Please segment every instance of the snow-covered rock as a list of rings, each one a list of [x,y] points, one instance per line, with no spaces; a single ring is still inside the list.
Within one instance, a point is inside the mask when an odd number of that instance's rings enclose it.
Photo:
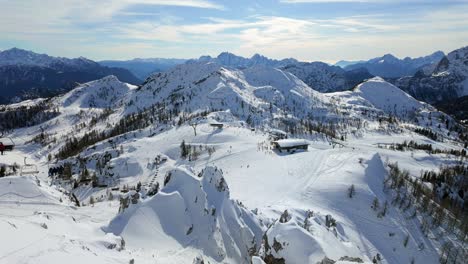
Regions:
[[[160,250],[178,244],[182,247],[193,247],[201,250],[206,255],[214,259],[218,262],[231,261],[238,263],[244,263],[249,262],[251,252],[255,252],[261,240],[262,228],[260,224],[253,214],[238,203],[230,199],[228,187],[221,170],[214,167],[207,167],[197,176],[185,168],[177,168],[168,173],[166,184],[157,195],[136,205],[131,206],[111,221],[107,231],[124,237],[130,244],[156,248]]]

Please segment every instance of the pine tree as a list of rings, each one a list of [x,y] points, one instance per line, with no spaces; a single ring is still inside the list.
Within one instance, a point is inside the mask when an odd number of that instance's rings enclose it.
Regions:
[[[5,177],[6,175],[6,167],[5,166],[1,166],[0,169],[0,177]]]
[[[85,180],[89,179],[89,172],[87,168],[85,166],[84,170],[82,170],[81,176],[80,180]]]
[[[355,194],[355,188],[353,183],[348,189],[348,194],[349,198],[353,198],[353,197]]]
[[[189,152],[186,143],[185,145],[185,140],[183,140],[180,146],[181,152],[181,157],[184,159],[186,159],[189,153],[187,152]]]
[[[445,213],[443,208],[439,206],[437,206],[433,220],[433,225],[436,227],[440,226],[443,222],[445,217]]]
[[[111,201],[114,199],[114,196],[112,192],[109,192],[108,196],[108,200]]]
[[[377,197],[376,196],[373,200],[371,208],[375,211],[376,211],[378,210],[380,205],[379,206],[379,201]]]
[[[92,185],[93,187],[97,187],[98,185],[98,178],[95,172],[92,174],[91,181],[92,179]]]
[[[137,183],[136,190],[138,193],[141,189],[141,187],[142,185],[140,181]]]
[[[407,234],[403,242],[404,247],[407,247],[409,239],[409,234]]]
[[[72,178],[72,167],[70,163],[65,163],[63,167],[64,167],[63,173],[63,177],[66,181],[67,180]]]
[[[389,202],[385,201],[382,212],[382,216],[385,217],[388,209],[388,203]]]

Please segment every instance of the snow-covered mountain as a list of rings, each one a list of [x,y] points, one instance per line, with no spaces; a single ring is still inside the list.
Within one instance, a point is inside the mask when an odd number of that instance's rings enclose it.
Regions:
[[[66,260],[71,263],[273,263],[439,263],[439,257],[453,259],[456,251],[465,254],[459,225],[449,232],[450,214],[441,213],[448,219],[441,224],[435,220],[442,207],[428,199],[432,212],[421,209],[426,196],[416,197],[415,187],[437,191],[445,203],[460,207],[459,191],[423,178],[421,170],[439,170],[443,166],[459,165],[465,132],[452,118],[417,100],[395,86],[378,77],[369,79],[350,90],[324,94],[313,89],[292,73],[270,66],[230,67],[208,59],[179,65],[168,71],[151,75],[141,86],[126,84],[113,75],[86,83],[62,95],[47,100],[39,99],[3,106],[0,113],[0,127],[10,121],[6,135],[17,143],[16,149],[1,157],[0,164],[6,166],[4,173],[14,174],[14,164],[31,164],[17,170],[32,173],[38,178],[7,177],[0,180],[0,232],[15,238],[14,243],[1,242],[0,260],[9,263],[52,263]],[[278,151],[271,142],[280,128],[289,137],[309,144],[308,150]],[[55,173],[51,169],[63,167],[63,173]],[[453,253],[447,253],[448,242]],[[29,118],[21,123],[23,114]]]
[[[268,122],[274,112],[288,112],[299,118],[305,116],[314,109],[326,107],[322,95],[309,87],[295,76],[282,70],[260,65],[242,69],[228,67],[209,61],[211,62],[193,62],[177,66],[173,70],[163,73],[159,73],[149,77],[138,92],[133,95],[131,100],[136,102],[136,106],[141,109],[149,106],[155,102],[165,103],[167,109],[172,109],[189,113],[212,109],[230,110],[233,114],[246,120],[256,123]]]
[[[401,78],[396,81],[397,86],[411,94],[418,99],[431,103],[441,102],[442,103],[451,101],[460,97],[468,95],[468,47],[464,47],[451,52],[446,56],[436,65],[430,69],[418,71],[414,76]]]
[[[179,64],[183,64],[188,60],[184,59],[160,58],[137,58],[130,60],[109,60],[99,61],[99,64],[109,67],[114,67],[123,68],[128,70],[141,80],[145,80],[150,74],[157,72],[163,72],[168,70]]]
[[[208,56],[203,56],[198,59],[198,61],[205,62],[214,62],[224,66],[239,68],[244,68],[253,66],[258,65],[272,67],[279,67],[288,65],[293,64],[299,62],[295,59],[289,58],[290,59],[277,60],[268,58],[259,54],[254,54],[251,58],[247,58],[240,56],[227,52],[222,52],[215,58]]]
[[[256,66],[262,66],[274,68],[279,68],[285,71],[293,74],[315,90],[322,92],[331,92],[347,90],[352,88],[357,84],[368,78],[374,77],[370,74],[365,69],[361,68],[347,72],[339,67],[331,66],[322,62],[314,62],[308,63],[304,62],[300,62],[294,59],[288,59],[278,60],[270,59],[262,55],[256,54],[250,58],[246,58],[232,54],[233,53],[223,52],[215,58],[208,56],[202,56],[196,61],[205,62],[213,62],[224,66],[241,69]]]
[[[97,67],[97,63],[83,57],[76,58],[72,59],[61,57],[54,57],[44,54],[38,54],[31,51],[15,48],[13,48],[0,52],[0,66],[13,65],[24,65],[44,67],[51,68],[57,70],[61,70],[65,71],[70,70],[80,70],[87,69],[91,67]]]
[[[281,68],[284,70],[293,74],[302,80],[311,87],[316,90],[322,92],[332,92],[348,90],[354,87],[366,79],[373,77],[365,68],[358,68],[354,70],[346,71],[339,67],[335,66],[331,66],[325,63],[319,62],[313,62],[311,63],[301,63],[291,64]]]
[[[52,57],[45,54],[38,54],[33,52],[15,48],[0,52],[0,103],[7,103],[13,100],[33,98],[55,95],[69,90],[78,84],[101,78],[108,75],[116,75],[123,81],[135,84],[142,82],[126,69],[104,67],[93,61],[82,57],[73,59],[58,57]]]
[[[417,58],[413,58],[407,57],[403,59],[397,58],[391,54],[387,54],[383,56],[372,59],[365,62],[357,63],[343,67],[347,70],[352,70],[360,68],[366,68],[372,75],[376,76],[380,76],[386,78],[397,78],[405,76],[411,76],[423,67],[436,63],[438,63],[444,56],[444,52],[438,51],[430,55],[422,57]]]
[[[383,79],[379,77],[375,77],[359,85],[354,90],[340,93],[329,94],[337,100],[343,100],[351,105],[364,107],[365,106],[369,106],[372,108],[378,109],[389,115],[402,116],[411,116],[416,112],[420,112],[425,110],[436,112],[436,109],[429,105],[419,101],[414,98],[397,87],[387,82]]]

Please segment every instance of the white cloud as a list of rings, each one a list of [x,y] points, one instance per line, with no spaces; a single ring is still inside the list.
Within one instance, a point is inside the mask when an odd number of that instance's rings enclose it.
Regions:
[[[388,13],[318,19],[311,17],[288,17],[275,15],[265,16],[260,15],[230,19],[214,17],[198,18],[195,21],[165,13],[155,15],[124,8],[131,0],[105,1],[100,2],[71,0],[65,1],[50,0],[22,2],[0,0],[0,34],[3,39],[32,43],[40,49],[48,49],[64,53],[58,55],[71,56],[85,55],[100,59],[108,58],[157,56],[166,57],[197,57],[203,54],[215,55],[220,51],[231,51],[247,57],[255,53],[261,53],[274,58],[293,57],[305,60],[363,59],[391,52],[401,56],[419,56],[437,49],[448,51],[468,44],[468,5],[460,5],[443,8],[422,10],[412,16],[396,13]],[[205,8],[223,8],[220,6],[212,6],[210,1],[178,1],[178,5],[196,5]],[[137,0],[130,3],[170,4],[177,1],[161,1]],[[121,20],[115,17],[136,15],[139,17]],[[98,27],[88,22],[98,21]]]
[[[40,0],[18,1],[0,0],[0,22],[8,21],[7,18],[14,23],[22,22],[26,23],[30,22],[29,17],[34,21],[44,21],[50,24],[58,24],[58,20],[72,22],[86,22],[107,21],[127,8],[136,5],[176,6],[183,7],[189,7],[207,9],[225,9],[222,5],[205,0],[109,0],[101,0],[97,1],[93,0]]]
[[[385,2],[385,0],[279,0],[281,1],[279,2],[292,4],[297,3],[337,3],[356,2]]]

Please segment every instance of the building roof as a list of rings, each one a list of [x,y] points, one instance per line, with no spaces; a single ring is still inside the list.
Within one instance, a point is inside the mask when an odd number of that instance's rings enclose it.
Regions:
[[[14,143],[12,139],[7,137],[0,137],[0,142],[1,142],[5,145],[14,145]]]
[[[270,129],[269,132],[270,134],[281,135],[286,135],[288,134],[284,131],[277,129]]]
[[[279,147],[283,148],[301,146],[308,145],[310,144],[306,141],[302,139],[284,139],[280,140],[274,141],[274,143],[278,144]]]

